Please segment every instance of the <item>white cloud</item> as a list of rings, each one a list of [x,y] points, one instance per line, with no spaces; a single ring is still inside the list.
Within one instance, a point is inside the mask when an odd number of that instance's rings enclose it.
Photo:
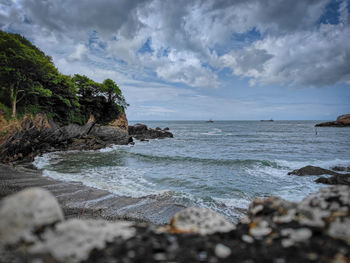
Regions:
[[[312,31],[298,31],[291,34],[279,36],[269,36],[240,51],[234,51],[222,57],[223,63],[231,68],[236,75],[250,77],[254,82],[258,82],[264,84],[282,84],[300,86],[320,86],[333,85],[339,82],[343,82],[350,83],[350,47],[348,43],[350,39],[350,27],[346,24],[340,24],[336,25],[324,24]]]

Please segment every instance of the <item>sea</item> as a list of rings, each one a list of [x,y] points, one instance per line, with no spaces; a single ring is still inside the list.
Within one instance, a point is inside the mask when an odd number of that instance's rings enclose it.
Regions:
[[[157,139],[144,142],[135,140],[135,145],[122,146],[115,145],[96,151],[74,151],[49,153],[36,157],[33,163],[36,168],[42,170],[43,175],[66,181],[79,181],[88,186],[106,190],[120,196],[161,198],[180,205],[211,208],[234,222],[243,215],[252,200],[258,197],[278,196],[291,201],[299,201],[312,192],[326,186],[313,182],[318,176],[300,176],[288,175],[290,171],[309,165],[330,168],[334,166],[350,166],[350,128],[314,127],[319,121],[275,121],[271,122],[251,121],[215,121],[211,123],[204,121],[143,121],[149,128],[168,127],[175,138]],[[138,122],[129,122],[130,126]]]

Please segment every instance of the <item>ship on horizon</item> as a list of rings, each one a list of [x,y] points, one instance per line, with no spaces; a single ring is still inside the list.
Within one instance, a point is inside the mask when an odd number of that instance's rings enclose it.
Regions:
[[[259,120],[262,122],[271,122],[275,121],[271,118],[270,120]]]

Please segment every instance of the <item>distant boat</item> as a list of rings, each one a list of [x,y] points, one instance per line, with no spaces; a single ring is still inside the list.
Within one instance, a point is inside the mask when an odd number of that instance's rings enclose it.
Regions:
[[[273,122],[275,120],[271,119],[269,120],[259,120],[262,122]]]
[[[215,122],[211,119],[207,121],[207,123],[211,123]]]

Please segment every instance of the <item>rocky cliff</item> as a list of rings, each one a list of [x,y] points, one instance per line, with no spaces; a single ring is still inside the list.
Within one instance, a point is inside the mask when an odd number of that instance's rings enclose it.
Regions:
[[[130,143],[130,138],[128,131],[127,121],[124,114],[120,114],[117,119],[112,122],[111,125],[103,125],[97,124],[93,116],[91,116],[89,121],[84,125],[71,124],[64,126],[59,126],[52,120],[47,118],[46,114],[38,114],[34,117],[26,116],[22,119],[18,121],[14,121],[2,127],[2,133],[0,136],[0,162],[31,161],[36,155],[41,153],[59,150],[93,150],[102,148],[109,144],[120,144],[124,145]]]

